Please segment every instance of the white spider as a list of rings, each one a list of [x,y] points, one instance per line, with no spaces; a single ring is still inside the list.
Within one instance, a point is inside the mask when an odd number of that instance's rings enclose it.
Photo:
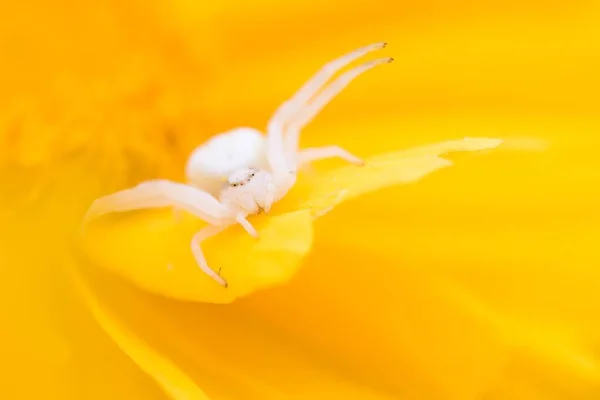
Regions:
[[[339,93],[357,76],[377,65],[391,62],[393,58],[383,58],[372,60],[347,71],[325,87],[325,85],[340,69],[371,51],[385,47],[385,42],[362,47],[328,63],[309,80],[294,96],[279,107],[269,121],[266,136],[251,128],[240,128],[218,135],[193,151],[185,168],[190,185],[166,180],[152,180],[143,182],[136,186],[95,200],[89,208],[84,221],[110,213],[152,208],[173,207],[183,209],[210,224],[194,235],[191,241],[191,249],[200,269],[226,288],[227,281],[208,266],[200,246],[201,242],[238,222],[252,237],[258,237],[257,232],[247,219],[248,214],[268,213],[273,203],[281,199],[295,185],[298,168],[313,161],[336,157],[361,166],[363,161],[337,145],[299,150],[299,132]]]

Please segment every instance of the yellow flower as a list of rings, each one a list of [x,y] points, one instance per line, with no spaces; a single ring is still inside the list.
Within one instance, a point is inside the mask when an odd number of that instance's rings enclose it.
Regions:
[[[470,2],[329,2],[223,1],[208,5],[184,0],[135,2],[29,0],[4,5],[0,38],[2,56],[0,130],[1,221],[0,240],[2,320],[3,398],[282,399],[328,398],[367,399],[593,399],[599,397],[597,297],[600,231],[598,137],[600,119],[597,109],[600,14],[598,5],[578,0],[558,4],[516,0],[474,7]],[[210,135],[239,125],[262,126],[276,106],[329,58],[368,42],[386,39],[398,63],[358,80],[303,133],[303,146],[337,143],[366,158],[463,137],[505,139],[505,145],[484,155],[451,155],[456,164],[414,184],[384,189],[345,202],[313,223],[306,209],[326,207],[337,187],[327,178],[344,171],[325,164],[276,207],[283,213],[257,222],[264,237],[257,243],[235,228],[208,244],[207,259],[240,277],[229,295],[194,269],[186,243],[199,222],[186,218],[176,228],[168,211],[146,212],[99,222],[82,253],[78,249],[80,218],[92,199],[152,177],[180,180],[188,151]],[[169,275],[158,268],[173,251],[181,262],[171,272],[189,271],[189,275]],[[233,263],[242,254],[261,269],[261,280],[248,281],[258,270]],[[398,171],[408,171],[395,153]]]
[[[383,188],[397,184],[414,182],[432,172],[453,164],[440,156],[453,151],[478,151],[497,147],[502,141],[498,139],[465,139],[382,155],[366,160],[367,165],[360,168],[354,166],[336,169],[312,178],[301,175],[297,188],[273,209],[284,211],[277,217],[257,218],[261,240],[257,243],[239,226],[227,234],[205,242],[212,264],[218,265],[227,277],[230,289],[224,290],[205,274],[199,274],[189,246],[191,237],[207,223],[187,214],[176,215],[171,210],[135,219],[127,218],[119,223],[113,219],[98,228],[86,232],[86,250],[93,260],[136,282],[146,289],[178,299],[220,303],[229,302],[263,288],[284,283],[297,271],[300,262],[309,252],[313,243],[312,220],[322,216],[341,203]]]

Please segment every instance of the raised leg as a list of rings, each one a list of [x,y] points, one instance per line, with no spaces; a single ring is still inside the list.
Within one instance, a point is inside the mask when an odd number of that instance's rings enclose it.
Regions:
[[[309,148],[301,150],[298,155],[298,167],[316,161],[331,158],[340,158],[351,163],[361,166],[364,165],[364,161],[361,159],[355,156],[346,150],[338,146],[327,146],[325,147]]]
[[[267,160],[276,181],[279,181],[284,174],[293,168],[292,160],[287,159],[284,144],[282,125],[270,123],[268,127],[267,142]]]
[[[208,226],[194,235],[191,241],[191,249],[195,259],[200,269],[209,276],[226,288],[228,285],[227,281],[219,275],[219,274],[209,267],[200,245],[202,242],[224,230],[225,226]]]
[[[298,110],[316,94],[323,86],[328,81],[341,69],[352,62],[372,51],[384,48],[387,44],[383,42],[369,45],[353,51],[329,62],[324,66],[312,77],[287,101],[278,108],[272,117],[272,120],[277,120],[277,123],[283,125],[288,122],[290,118],[294,116]]]
[[[278,180],[284,179],[283,177],[291,171],[295,171],[296,167],[295,153],[291,159],[286,147],[283,136],[285,127],[290,121],[306,104],[340,69],[371,51],[377,50],[385,47],[386,43],[377,43],[356,50],[328,63],[320,70],[300,89],[287,101],[280,106],[273,115],[270,120],[267,129],[267,159],[272,171],[276,176]]]
[[[123,190],[100,198],[93,202],[85,215],[83,225],[87,224],[90,220],[114,212],[123,212],[136,210],[169,207],[173,206],[187,211],[213,225],[222,225],[233,220],[228,207],[222,204],[211,195],[197,188],[187,185],[166,180],[154,180],[143,182],[132,188]]]
[[[389,63],[394,60],[391,58],[381,58],[370,61],[351,69],[340,76],[329,85],[320,93],[305,107],[294,117],[289,126],[286,133],[285,143],[286,157],[293,158],[298,150],[300,132],[329,102],[345,88],[357,77],[363,73],[378,65]]]

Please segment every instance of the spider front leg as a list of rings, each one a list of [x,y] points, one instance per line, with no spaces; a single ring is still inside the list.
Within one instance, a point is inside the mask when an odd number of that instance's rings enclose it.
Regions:
[[[386,43],[382,42],[365,46],[342,56],[328,63],[324,66],[312,77],[287,101],[278,108],[272,117],[273,120],[277,120],[280,124],[285,125],[297,112],[307,102],[340,70],[344,67],[363,56],[372,51],[381,49],[385,47]]]
[[[372,51],[384,48],[387,43],[376,43],[356,50],[330,62],[322,68],[293,96],[276,110],[268,124],[267,153],[268,162],[277,180],[291,181],[291,178],[285,178],[286,174],[294,174],[297,168],[296,154],[298,138],[293,134],[291,139],[286,139],[284,144],[284,129],[289,129],[288,126],[306,105],[338,71],[352,62]]]
[[[309,104],[302,108],[290,123],[287,130],[284,147],[288,158],[293,158],[298,151],[300,134],[303,128],[315,118],[318,114],[329,102],[352,82],[356,78],[367,71],[378,65],[385,64],[392,62],[393,58],[381,58],[366,62],[342,74],[313,99]],[[336,150],[337,154],[340,151]]]

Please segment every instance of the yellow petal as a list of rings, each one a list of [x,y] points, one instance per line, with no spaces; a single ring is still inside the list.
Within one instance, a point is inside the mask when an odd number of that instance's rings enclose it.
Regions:
[[[73,270],[75,282],[85,302],[93,316],[104,330],[114,341],[124,353],[128,355],[141,369],[155,379],[172,400],[209,400],[206,394],[182,371],[175,365],[141,340],[132,332],[98,300],[81,275]]]
[[[498,337],[512,348],[509,365],[501,380],[486,392],[493,395],[516,386],[522,390],[524,386],[539,394],[545,393],[547,398],[552,394],[557,397],[560,392],[560,398],[586,398],[585,394],[597,393],[600,381],[600,365],[593,349],[567,326],[554,326],[537,322],[530,318],[517,318],[513,315],[509,316],[498,309],[490,307],[459,285],[449,284],[450,290],[463,305],[481,320],[488,321],[495,329]]]
[[[366,8],[363,4],[337,0],[318,5],[336,24],[321,24],[322,13],[310,12],[310,6],[296,7],[276,3],[241,11],[236,0],[231,0],[219,6],[229,8],[228,17],[219,28],[234,32],[247,21],[255,18],[266,23],[258,30],[245,33],[242,46],[239,40],[224,40],[217,45],[219,62],[212,66],[216,71],[228,64],[228,74],[214,74],[210,90],[200,93],[208,110],[218,113],[225,109],[239,121],[251,119],[252,123],[264,123],[260,120],[335,54],[372,38],[385,38],[390,44],[382,55],[397,56],[398,64],[362,77],[319,117],[313,129],[319,129],[327,119],[334,124],[344,121],[358,122],[361,118],[376,125],[379,118],[392,117],[399,119],[416,115],[425,123],[443,115],[466,113],[471,119],[484,115],[492,129],[512,114],[525,119],[537,116],[545,118],[555,115],[591,115],[600,80],[594,70],[600,44],[599,14],[597,2],[577,0],[568,4],[533,1],[504,1],[500,4],[483,3],[475,10],[468,1],[438,1],[423,3],[376,0]],[[200,25],[207,15],[189,5],[181,13],[188,21],[196,15],[196,25]],[[286,25],[270,24],[269,13],[275,13]],[[277,69],[265,77],[264,69],[269,65],[278,65]],[[314,31],[307,31],[304,26],[320,26]],[[345,9],[344,14],[326,10]],[[326,134],[321,140],[328,141],[332,137]]]
[[[419,399],[474,399],[479,392],[495,382],[503,370],[510,351],[509,346],[500,339],[490,323],[464,307],[461,299],[448,290],[443,279],[417,267],[407,270],[400,262],[394,263],[377,254],[356,252],[352,247],[336,248],[321,245],[318,240],[315,249],[306,265],[289,285],[254,294],[230,305],[240,313],[257,319],[301,343],[305,343],[316,352],[337,365],[376,386],[384,388],[396,398]]]
[[[392,400],[398,398],[384,389],[372,386],[360,376],[349,373],[326,357],[321,357],[319,353],[301,345],[301,341],[253,318],[248,318],[230,305],[181,302],[150,294],[105,273],[92,274],[87,281],[104,310],[110,310],[111,315],[123,329],[133,333],[156,353],[169,360],[175,367],[184,372],[212,399],[227,399],[294,400],[342,398],[349,400]]]
[[[383,196],[374,196],[359,200],[329,216],[327,222],[318,226],[320,240],[341,248],[348,246],[367,253],[384,254],[391,260],[402,260],[403,266],[417,265],[435,274],[443,274],[463,285],[481,300],[529,321],[537,321],[578,330],[579,335],[597,336],[599,325],[590,323],[589,318],[600,305],[595,287],[600,277],[600,271],[595,267],[600,261],[600,254],[596,249],[600,232],[599,193],[596,189],[600,181],[600,164],[593,153],[600,143],[597,137],[577,129],[572,141],[547,138],[552,145],[545,153],[499,151],[477,160],[470,160],[408,190],[390,190]],[[350,217],[361,209],[360,222]],[[393,213],[398,224],[387,223]],[[379,240],[367,240],[376,234]]]
[[[478,151],[495,148],[503,142],[499,139],[475,138],[466,138],[462,140],[449,141],[385,154],[369,158],[363,167],[348,166],[332,170],[300,182],[304,187],[297,190],[303,194],[296,197],[292,195],[284,207],[293,208],[310,208],[315,215],[322,215],[344,201],[384,188],[400,184],[412,183],[437,170],[452,165],[452,161],[439,157],[450,152],[471,151]]]
[[[164,394],[154,381],[150,378],[101,331],[73,286],[66,267],[71,261],[67,238],[74,222],[78,221],[77,215],[94,194],[98,179],[81,167],[66,162],[49,171],[52,191],[41,192],[39,197],[26,204],[19,202],[31,183],[29,171],[16,167],[9,172],[1,169],[3,198],[0,202],[0,265],[3,277],[0,283],[0,302],[4,305],[0,311],[0,353],[3,357],[0,372],[3,377],[1,398],[64,400],[78,399],[96,400],[109,398],[120,399],[142,398],[149,400],[164,399]],[[6,205],[8,199],[14,199],[19,207]]]
[[[258,216],[250,220],[261,235],[258,240],[251,237],[239,226],[234,226],[207,241],[202,245],[208,264],[216,271],[221,270],[221,274],[229,284],[228,288],[224,288],[200,270],[191,252],[190,244],[192,235],[204,227],[204,223],[193,216],[183,213],[177,217],[171,210],[140,212],[119,215],[114,214],[94,222],[88,227],[84,239],[84,245],[89,256],[96,263],[153,292],[177,299],[221,303],[228,303],[238,297],[287,280],[296,270],[300,262],[312,246],[312,223],[309,211],[299,211],[270,217]]]
[[[440,386],[446,390],[449,398],[480,398],[482,391],[496,399],[513,399],[511,395],[495,397],[519,384],[523,392],[548,394],[544,398],[584,398],[575,394],[594,390],[598,384],[597,348],[598,326],[593,317],[599,306],[592,293],[598,278],[593,242],[598,239],[597,196],[589,197],[599,176],[584,180],[553,144],[550,150],[559,162],[551,169],[538,167],[548,154],[498,151],[476,160],[471,160],[411,187],[386,191],[386,198],[377,194],[345,205],[315,225],[317,235],[312,256],[293,282],[283,288],[257,294],[233,304],[326,352],[327,356],[354,367],[359,376],[372,375],[384,385],[393,385],[398,375],[416,377],[396,390],[414,389],[415,398],[443,398],[429,392]],[[483,311],[476,311],[447,286],[459,285]],[[402,366],[387,373],[363,367],[372,363]],[[594,171],[591,158],[576,161],[578,170],[583,161],[587,175]],[[570,322],[575,319],[594,335],[585,335]],[[347,331],[360,331],[363,337],[348,337]],[[578,138],[576,142],[587,147],[592,143]]]

